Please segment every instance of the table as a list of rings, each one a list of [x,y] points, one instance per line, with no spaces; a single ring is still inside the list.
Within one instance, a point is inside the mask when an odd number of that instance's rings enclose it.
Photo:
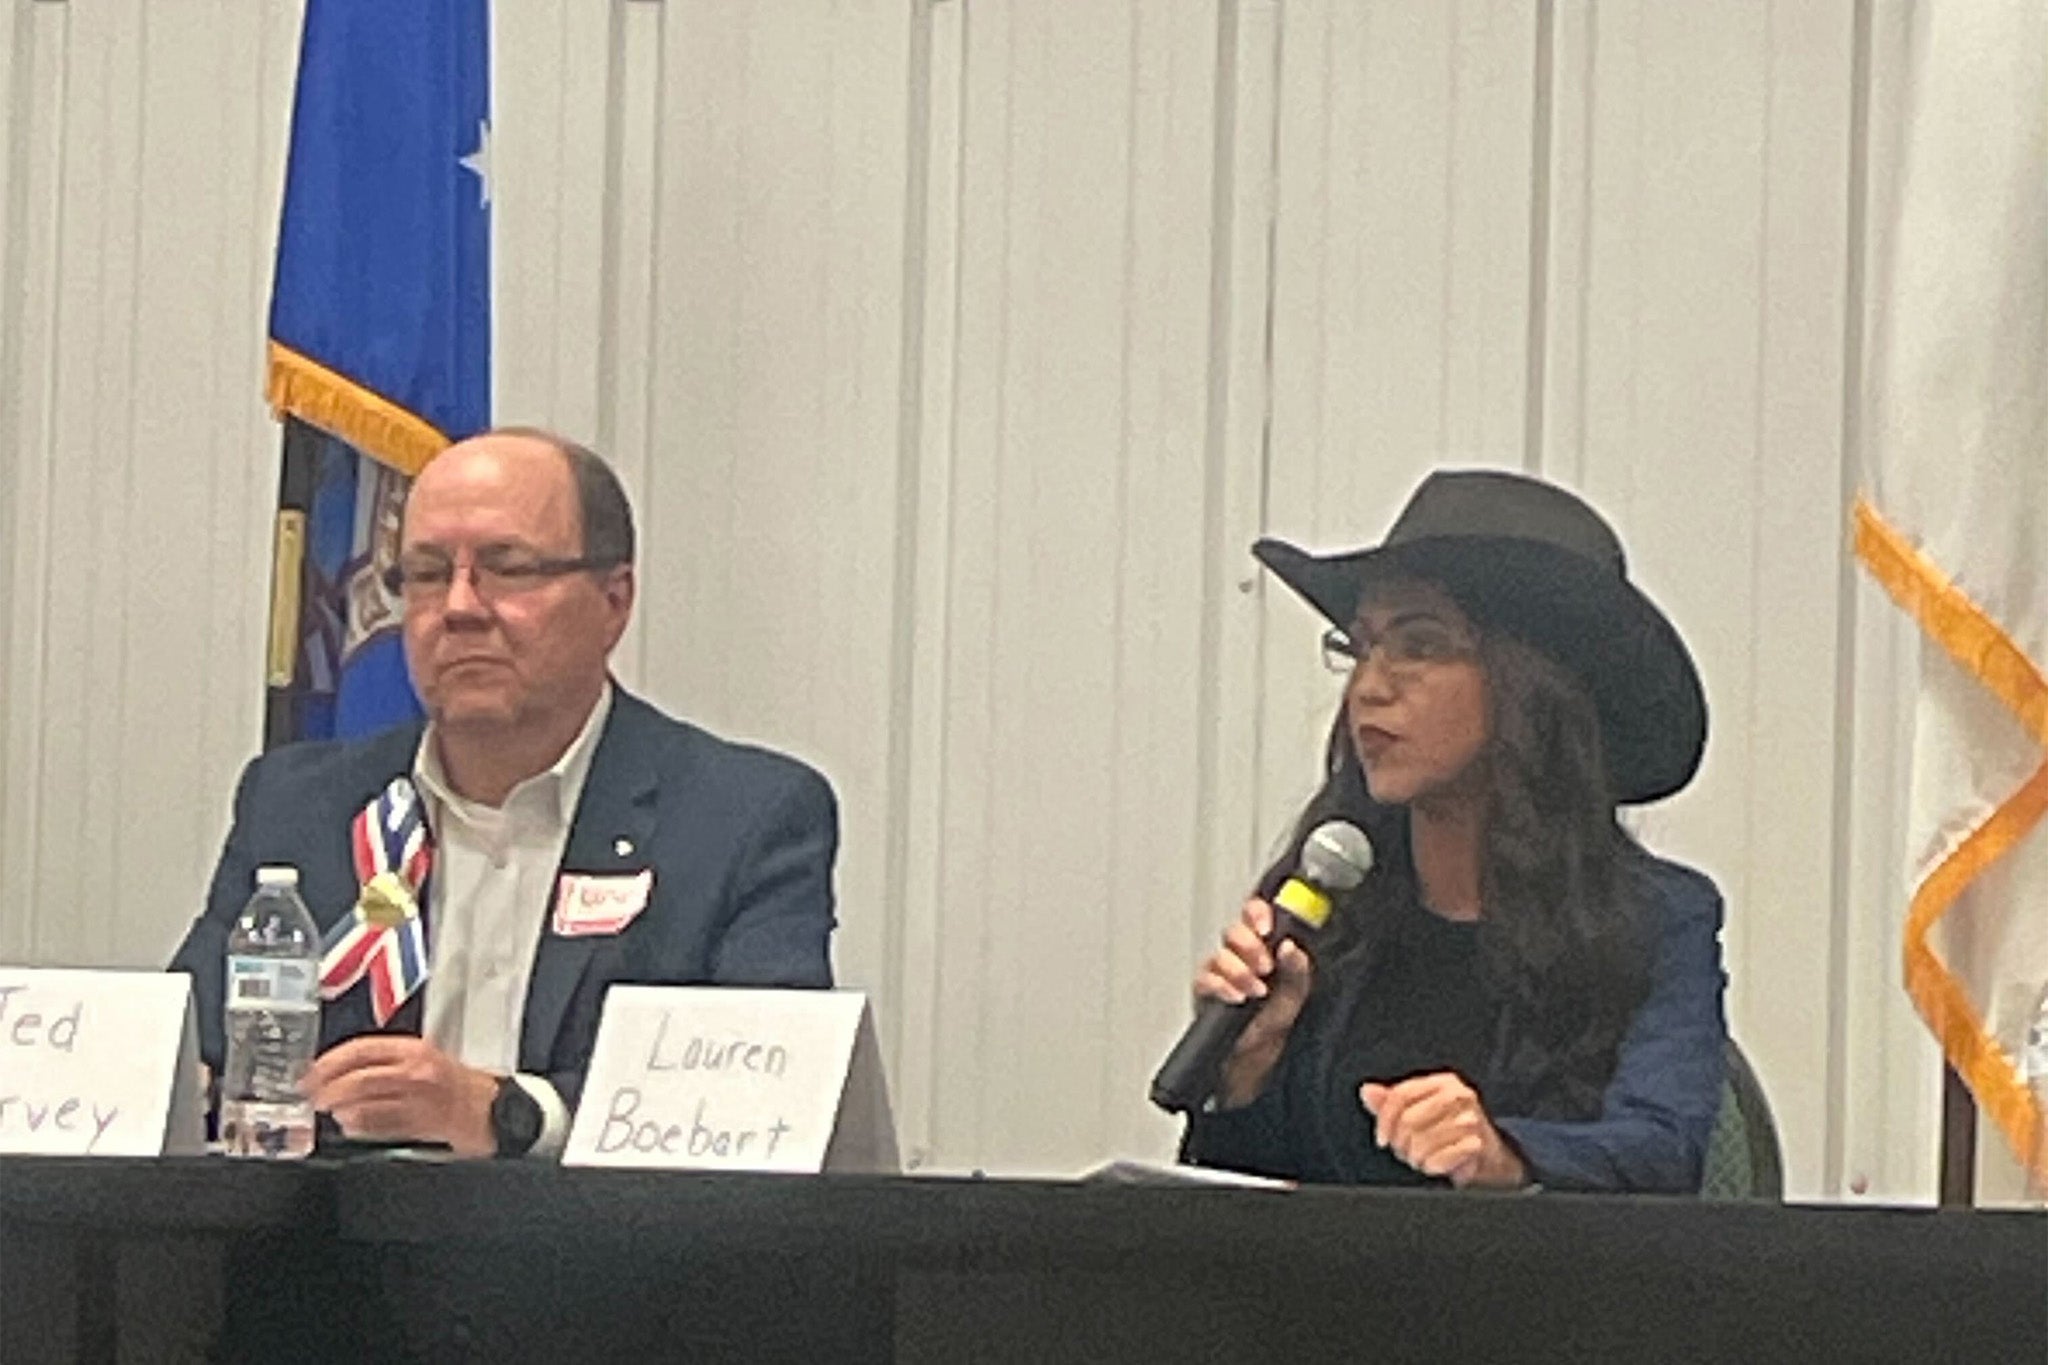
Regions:
[[[259,1359],[295,1349],[300,1359],[968,1361],[1321,1359],[2048,1360],[2048,1218],[2040,1214],[1714,1204],[1685,1200],[1313,1189],[1286,1192],[900,1178],[738,1176],[568,1170],[536,1163],[431,1164],[390,1160],[272,1167],[210,1159],[149,1162],[0,1159],[0,1359]]]
[[[206,1159],[154,1160],[0,1157],[0,1360],[199,1360],[218,1333],[237,1262],[319,1256],[331,1242],[333,1204],[323,1180],[301,1166]]]

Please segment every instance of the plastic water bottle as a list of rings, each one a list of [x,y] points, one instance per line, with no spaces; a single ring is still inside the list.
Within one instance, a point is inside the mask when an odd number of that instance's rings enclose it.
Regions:
[[[221,1085],[220,1138],[229,1156],[268,1158],[301,1158],[312,1152],[315,1113],[296,1088],[318,1048],[320,937],[317,925],[297,891],[298,873],[294,867],[259,868],[256,890],[231,930],[227,948],[225,1006],[226,1055]]]

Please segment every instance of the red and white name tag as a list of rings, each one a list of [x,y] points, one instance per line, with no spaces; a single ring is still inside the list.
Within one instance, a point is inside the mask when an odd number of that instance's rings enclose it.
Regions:
[[[652,868],[631,875],[607,876],[584,874],[564,874],[560,877],[552,922],[553,933],[562,937],[573,937],[617,934],[645,909],[653,883]]]

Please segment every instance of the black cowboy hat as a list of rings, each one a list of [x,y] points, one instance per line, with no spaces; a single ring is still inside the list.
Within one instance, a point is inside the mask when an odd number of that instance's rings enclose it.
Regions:
[[[1698,770],[1706,735],[1706,706],[1699,674],[1674,625],[1628,578],[1624,551],[1613,529],[1585,502],[1561,488],[1523,475],[1487,469],[1431,472],[1412,495],[1381,545],[1322,557],[1270,537],[1253,546],[1254,556],[1335,625],[1349,630],[1365,584],[1409,577],[1440,584],[1480,628],[1498,630],[1547,654],[1581,679],[1595,701],[1616,798],[1625,803],[1652,802],[1680,790]]]

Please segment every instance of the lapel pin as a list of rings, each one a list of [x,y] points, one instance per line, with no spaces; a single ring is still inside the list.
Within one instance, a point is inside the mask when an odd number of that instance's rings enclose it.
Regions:
[[[615,840],[614,847],[615,854],[621,858],[630,856],[633,852],[634,846],[631,840],[622,837]]]

